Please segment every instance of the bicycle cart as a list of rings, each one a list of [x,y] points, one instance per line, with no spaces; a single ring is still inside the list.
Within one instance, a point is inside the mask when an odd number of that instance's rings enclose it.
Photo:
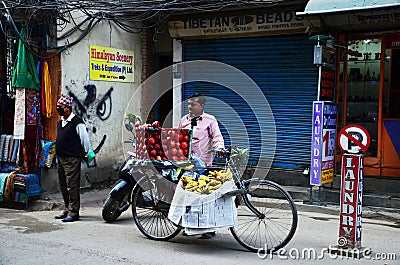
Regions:
[[[230,153],[226,151],[225,155],[226,161],[223,167],[200,168],[181,164],[171,166],[180,168],[180,176],[182,172],[203,170],[229,170],[232,174],[232,180],[235,188],[221,195],[225,198],[233,198],[237,214],[237,220],[229,229],[235,239],[245,248],[253,252],[271,253],[283,247],[293,238],[297,225],[298,219],[296,207],[290,195],[279,185],[271,181],[256,179],[242,179],[235,160],[231,158]],[[174,191],[172,186],[172,193],[166,194],[165,179],[161,174],[165,168],[165,163],[158,163],[153,161],[151,166],[140,166],[143,174],[133,189],[131,201],[133,218],[139,230],[147,237],[154,240],[169,240],[176,236],[184,227],[171,221],[168,217],[171,206],[171,197]],[[176,185],[179,178],[169,183]]]

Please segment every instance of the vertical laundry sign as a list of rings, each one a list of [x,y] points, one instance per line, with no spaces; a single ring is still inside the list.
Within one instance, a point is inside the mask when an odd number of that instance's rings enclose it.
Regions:
[[[126,50],[97,46],[90,45],[90,53],[89,51],[90,59],[90,80],[110,81],[119,82],[134,82],[134,52]]]
[[[334,171],[334,159],[336,139],[337,113],[337,108],[336,104],[322,101],[313,101],[313,117],[311,161],[310,182],[311,185],[319,185],[331,182],[333,181]]]

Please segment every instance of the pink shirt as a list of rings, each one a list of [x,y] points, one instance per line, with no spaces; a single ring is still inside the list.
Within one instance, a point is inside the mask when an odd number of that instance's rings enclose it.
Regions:
[[[221,150],[219,149],[224,149],[224,140],[220,131],[217,121],[215,117],[204,112],[197,120],[197,126],[193,127],[192,148],[192,152],[198,156],[203,162],[207,166],[211,166],[213,159],[213,153],[208,151],[212,149]],[[179,126],[183,128],[191,128],[191,118],[189,114],[182,117]]]

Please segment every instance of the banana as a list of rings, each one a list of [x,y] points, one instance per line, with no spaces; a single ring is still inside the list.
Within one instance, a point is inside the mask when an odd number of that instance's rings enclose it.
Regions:
[[[206,185],[206,181],[204,180],[199,179],[198,184],[199,182],[199,187],[202,187]]]
[[[209,188],[210,192],[211,190],[214,191],[221,187],[222,185],[223,184],[220,184],[213,186]]]
[[[201,175],[199,179],[200,180],[202,180],[208,182],[210,181],[210,178],[204,175]]]
[[[209,183],[210,185],[215,186],[215,185],[222,184],[222,182],[218,180],[211,180]]]

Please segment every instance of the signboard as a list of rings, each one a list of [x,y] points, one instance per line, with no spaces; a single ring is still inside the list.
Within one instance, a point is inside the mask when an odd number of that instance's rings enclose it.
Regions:
[[[338,246],[343,248],[352,247],[361,248],[362,216],[362,202],[363,180],[363,155],[358,155],[344,154],[342,157],[341,191],[340,208],[340,217]]]
[[[333,181],[334,171],[334,158],[336,142],[337,110],[337,105],[333,103],[320,101],[313,101],[313,110],[312,147],[311,161],[310,182],[311,185],[320,185],[331,182]]]
[[[329,101],[333,101],[334,97],[335,71],[331,68],[326,66],[322,66],[321,76],[320,83],[320,95],[319,99],[322,100]]]
[[[386,36],[384,39],[386,47],[386,49],[399,49],[400,47],[400,34],[391,34],[393,35]]]
[[[134,52],[126,50],[97,46],[90,45],[90,53],[89,51],[90,59],[90,80],[108,81],[121,82],[134,82]]]
[[[290,31],[303,32],[309,26],[309,22],[305,20],[304,16],[300,16],[296,15],[296,12],[288,11],[283,12],[275,12],[259,13],[251,15],[235,16],[227,16],[207,17],[203,18],[197,17],[192,17],[169,22],[169,32],[171,37],[175,38],[197,36],[217,36],[234,35],[246,33],[260,33]]]
[[[367,150],[370,144],[370,136],[367,130],[363,127],[359,125],[348,125],[340,130],[339,135],[339,146],[342,152],[346,152],[355,154],[360,153],[361,149],[364,153]]]

